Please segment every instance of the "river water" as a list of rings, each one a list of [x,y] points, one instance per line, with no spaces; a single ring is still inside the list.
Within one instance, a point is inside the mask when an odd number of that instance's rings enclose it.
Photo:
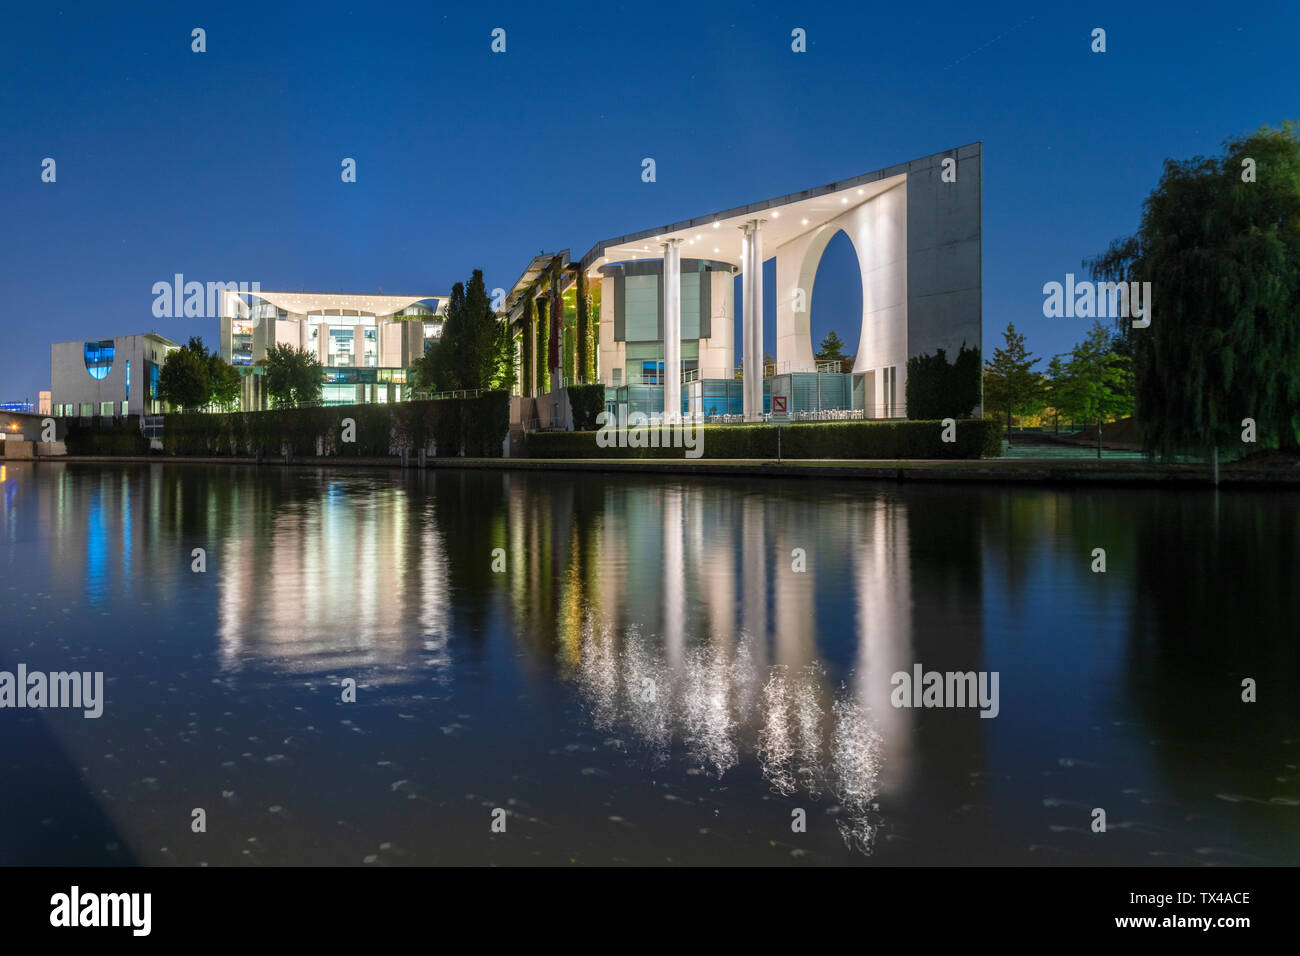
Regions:
[[[0,708],[0,863],[327,864],[1258,864],[1300,864],[1300,509],[1291,493],[1048,488],[548,473],[9,463],[0,472],[2,551],[0,670],[103,672],[103,716],[91,720],[75,709]],[[915,670],[996,675],[996,697],[980,706],[898,706],[897,682]]]

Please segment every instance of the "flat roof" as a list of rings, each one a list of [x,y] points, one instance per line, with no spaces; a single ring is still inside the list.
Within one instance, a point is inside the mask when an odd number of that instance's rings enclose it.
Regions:
[[[88,342],[94,342],[139,337],[148,337],[157,339],[168,345],[180,348],[182,345],[156,332],[151,331],[140,333],[131,333],[113,336],[107,336],[100,338],[85,338],[53,343],[51,345],[83,345]]]
[[[294,314],[321,314],[330,310],[344,310],[368,315],[389,316],[424,300],[438,300],[438,308],[442,308],[449,295],[426,294],[403,294],[323,292],[294,292],[270,290],[230,290],[223,290],[223,295],[239,298],[244,295],[255,296],[272,305]]]
[[[502,311],[512,320],[516,318],[515,312],[520,308],[523,296],[527,289],[534,285],[544,272],[558,259],[562,268],[568,267],[570,261],[568,248],[555,253],[542,252],[533,258],[512,287],[505,300]]]
[[[765,250],[772,250],[865,202],[905,182],[908,173],[939,166],[944,158],[964,159],[980,154],[982,143],[976,142],[837,182],[602,241],[594,245],[582,258],[580,266],[589,276],[596,277],[600,266],[617,261],[663,258],[660,243],[673,238],[682,240],[681,253],[684,258],[712,258],[738,267],[742,264],[740,230],[750,219],[764,219],[763,232]]]

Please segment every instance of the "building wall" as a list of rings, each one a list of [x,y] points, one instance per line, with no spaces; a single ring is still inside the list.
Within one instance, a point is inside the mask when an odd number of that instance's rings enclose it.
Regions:
[[[614,369],[619,369],[621,373],[625,366],[626,348],[624,342],[615,340],[615,279],[611,276],[606,275],[601,277],[601,292],[599,334],[599,366],[601,379],[608,387],[614,383]],[[619,384],[625,380],[623,374],[619,374]]]
[[[896,414],[904,402],[905,374],[909,343],[907,284],[908,270],[908,182],[900,175],[897,184],[856,206],[817,229],[777,248],[777,370],[782,373],[815,372],[816,366],[810,332],[810,320],[817,268],[828,242],[841,230],[848,236],[858,259],[862,291],[862,315],[854,372],[866,374],[863,380],[870,386],[864,400],[870,415]],[[888,383],[893,380],[893,406],[889,405]]]
[[[866,386],[864,401],[873,415],[900,414],[905,411],[906,359],[943,349],[951,362],[962,345],[979,347],[982,337],[981,253],[981,150],[977,143],[947,154],[939,154],[906,164],[905,171],[887,181],[897,183],[808,234],[796,238],[777,249],[777,364],[779,372],[807,372],[815,369],[810,320],[817,266],[830,239],[842,230],[849,237],[858,259],[862,285],[862,318],[854,369]],[[943,182],[943,160],[956,159],[956,182]]]
[[[939,154],[909,164],[907,203],[907,289],[908,357],[933,353],[941,347],[951,363],[963,343],[969,347],[980,347],[982,339],[981,244],[981,192],[982,158],[980,144],[971,144],[950,154]],[[942,182],[942,159],[952,154],[956,161],[956,182]]]
[[[103,414],[103,402],[114,403],[109,414],[122,415],[122,402],[127,402],[127,414],[152,414],[156,410],[148,406],[148,364],[155,363],[161,366],[167,352],[179,346],[160,337],[147,335],[113,337],[114,353],[113,363],[104,379],[93,379],[85,364],[85,340],[51,344],[51,379],[50,400],[53,407],[73,404],[73,414],[81,415],[83,404],[91,405],[91,415]],[[130,370],[130,387],[128,396],[127,381],[128,361]]]
[[[713,335],[700,341],[699,358],[700,377],[711,379],[732,379],[734,371],[734,275],[728,271],[718,270],[707,273],[711,286],[710,306],[711,316],[710,329]]]
[[[651,344],[658,345],[657,356],[662,362],[664,318],[662,260],[643,260],[604,268],[601,283],[599,334],[599,375],[606,386],[639,381],[643,371],[641,362],[653,359],[641,355]],[[734,353],[734,282],[730,266],[693,259],[682,259],[682,356],[684,361],[694,361],[704,376],[731,378]]]

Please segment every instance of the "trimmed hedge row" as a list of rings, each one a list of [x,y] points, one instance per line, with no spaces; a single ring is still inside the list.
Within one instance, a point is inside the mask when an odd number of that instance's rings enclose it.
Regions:
[[[319,448],[323,454],[344,457],[382,457],[398,454],[404,448],[413,451],[433,445],[438,456],[499,457],[509,426],[509,395],[501,390],[466,399],[442,399],[402,403],[312,407],[223,414],[174,413],[164,416],[163,446],[167,455],[210,456],[280,455],[288,448],[298,457],[316,456]],[[352,419],[350,441],[344,441],[344,419]]]
[[[780,427],[780,454],[783,459],[974,459],[1000,456],[1002,450],[1000,425],[994,420],[969,419],[956,422],[956,442],[943,442],[941,421],[869,421],[797,423]],[[552,459],[571,458],[683,458],[686,450],[681,447],[599,447],[596,431],[578,432],[534,432],[527,437],[527,457]],[[703,458],[734,459],[773,459],[777,457],[778,428],[767,424],[696,426],[696,442],[702,442]],[[627,435],[613,432],[619,442],[625,445]]]
[[[139,415],[132,415],[125,418],[104,418],[94,415],[89,426],[82,426],[78,418],[67,419],[67,426],[64,438],[68,455],[129,456],[143,456],[149,453],[150,441],[140,432]]]
[[[605,409],[605,386],[601,384],[594,385],[569,386],[567,390],[573,417],[573,426],[576,431],[594,430],[597,426],[597,415]]]

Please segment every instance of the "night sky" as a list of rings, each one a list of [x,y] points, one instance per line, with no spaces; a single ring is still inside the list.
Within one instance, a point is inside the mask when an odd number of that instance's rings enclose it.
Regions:
[[[7,8],[1,50],[0,253],[6,297],[0,400],[32,399],[48,384],[50,342],[156,331],[181,342],[195,333],[216,344],[215,319],[154,319],[152,285],[182,272],[188,281],[259,281],[264,289],[444,294],[478,266],[490,287],[510,287],[533,254],[569,248],[576,259],[596,241],[843,179],[974,141],[983,141],[983,344],[990,353],[1011,319],[1041,356],[1069,349],[1091,320],[1042,318],[1042,288],[1133,229],[1164,160],[1218,152],[1221,141],[1300,114],[1300,8],[1295,3],[1195,4],[1146,11],[1128,3],[1055,5],[937,4],[607,4],[304,5],[293,11],[262,3],[121,5],[20,4]],[[828,248],[811,305],[814,345],[833,327],[853,350],[858,339],[859,279],[843,237]],[[774,295],[768,294],[767,348],[775,352]],[[1107,53],[1090,52],[1092,28],[1107,29]],[[793,28],[807,30],[808,53],[790,52]],[[489,52],[494,27],[507,30],[507,53]],[[657,160],[657,183],[641,182],[641,158]],[[339,180],[343,157],[357,160],[357,183]],[[194,27],[206,29],[207,53],[190,52]],[[57,183],[41,183],[44,157],[57,161]]]

